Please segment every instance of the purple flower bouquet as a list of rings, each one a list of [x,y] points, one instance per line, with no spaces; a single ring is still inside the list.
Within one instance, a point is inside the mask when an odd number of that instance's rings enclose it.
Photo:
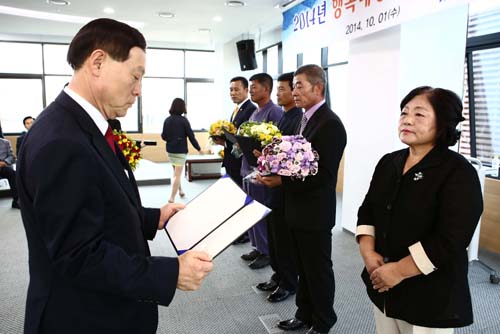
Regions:
[[[286,176],[301,180],[308,176],[317,174],[318,170],[318,164],[319,156],[317,152],[311,148],[311,144],[303,137],[299,135],[293,136],[284,136],[280,138],[275,137],[262,151],[262,155],[258,159],[257,166],[258,170],[262,175],[271,174]]]

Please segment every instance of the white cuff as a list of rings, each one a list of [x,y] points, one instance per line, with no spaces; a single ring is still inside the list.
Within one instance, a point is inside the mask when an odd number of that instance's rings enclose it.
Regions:
[[[425,275],[427,275],[438,269],[434,266],[434,265],[430,260],[425,251],[421,243],[417,242],[409,247],[409,250],[412,257],[419,270]]]
[[[359,225],[358,227],[357,225],[356,231],[355,238],[356,236],[356,241],[358,241],[358,238],[363,235],[369,235],[375,237],[375,227],[371,225]]]

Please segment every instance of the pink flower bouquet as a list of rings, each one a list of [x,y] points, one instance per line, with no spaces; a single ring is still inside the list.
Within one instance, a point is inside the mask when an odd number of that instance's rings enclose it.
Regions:
[[[311,144],[306,139],[299,135],[294,136],[284,136],[280,138],[275,137],[262,151],[262,155],[258,159],[257,165],[258,171],[262,174],[275,174],[285,176],[289,176],[296,179],[303,180],[306,176],[318,174],[318,164],[319,156],[317,152],[311,148]]]

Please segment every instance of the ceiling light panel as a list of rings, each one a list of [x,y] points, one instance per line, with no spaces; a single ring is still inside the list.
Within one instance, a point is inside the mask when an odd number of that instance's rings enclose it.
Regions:
[[[49,4],[59,6],[67,6],[71,4],[69,1],[59,0],[47,0],[46,2]]]
[[[171,19],[175,17],[175,14],[171,12],[160,12],[159,11],[158,16],[164,18]]]
[[[242,7],[246,5],[246,3],[242,1],[226,1],[225,4],[226,6],[231,7]]]

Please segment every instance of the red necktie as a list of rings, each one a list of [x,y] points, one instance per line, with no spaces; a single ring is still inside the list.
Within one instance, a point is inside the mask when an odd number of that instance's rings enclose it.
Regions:
[[[113,132],[110,126],[108,126],[108,128],[105,134],[105,138],[112,151],[116,154],[115,143],[113,136]]]

